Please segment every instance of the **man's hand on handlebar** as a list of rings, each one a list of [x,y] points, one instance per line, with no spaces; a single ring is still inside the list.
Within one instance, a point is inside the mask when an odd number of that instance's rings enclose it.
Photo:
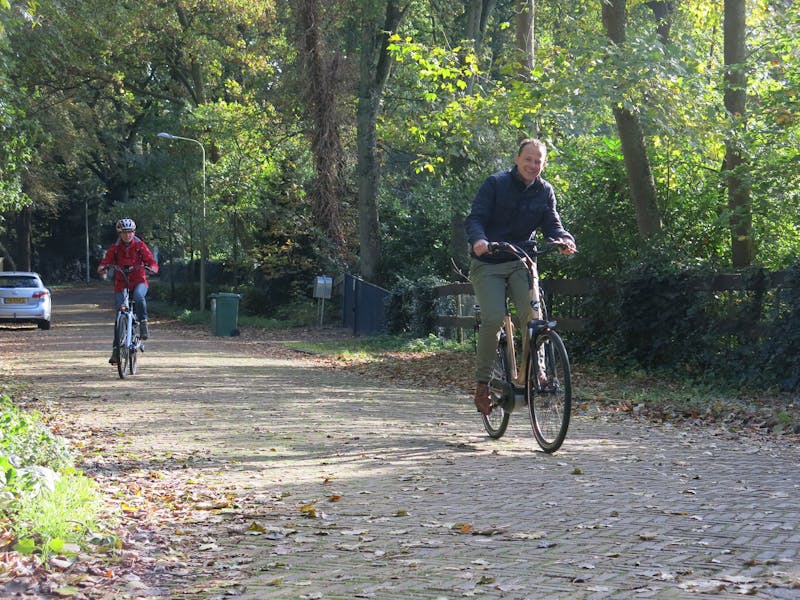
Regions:
[[[489,252],[490,252],[489,245],[489,241],[481,239],[476,241],[473,245],[472,249],[475,256],[481,256]]]
[[[577,249],[574,241],[568,238],[563,238],[559,239],[549,240],[551,244],[552,243],[559,247],[559,253],[566,255],[571,255],[576,253]]]

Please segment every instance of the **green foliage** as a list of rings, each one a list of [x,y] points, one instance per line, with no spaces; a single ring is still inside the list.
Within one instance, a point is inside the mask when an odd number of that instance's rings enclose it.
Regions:
[[[178,308],[176,311],[176,317],[180,322],[192,325],[210,325],[210,311],[200,311],[198,310],[194,311],[186,309],[182,309]]]
[[[434,288],[445,282],[435,277],[427,277],[413,282],[402,278],[392,289],[387,302],[386,315],[386,323],[387,331],[391,334],[405,334],[413,336],[426,336],[434,330],[434,320],[437,313],[437,299],[434,293]]]
[[[710,322],[707,313],[710,292],[698,292],[694,288],[709,277],[710,271],[689,268],[660,253],[639,261],[615,278],[615,298],[612,305],[616,312],[610,315],[614,328],[608,339],[617,355],[629,357],[638,365],[648,368],[658,368],[669,366],[691,369],[708,361],[707,351],[712,357],[715,349],[704,343]]]
[[[19,410],[9,396],[2,395],[0,399],[0,454],[4,455],[17,469],[37,465],[45,465],[58,471],[71,465],[73,460],[70,450],[62,438],[52,434],[36,413],[26,413]]]
[[[238,321],[240,325],[266,329],[272,329],[313,325],[318,321],[317,308],[314,299],[310,297],[310,281],[298,282],[292,281],[293,285],[285,292],[275,292],[280,288],[272,282],[264,282],[265,288],[246,285],[219,287],[209,290],[209,294],[219,292],[239,294]],[[211,316],[210,309],[202,311],[185,308],[189,305],[197,306],[198,286],[177,286],[175,295],[162,281],[160,284],[151,286],[148,296],[149,300],[148,306],[150,311],[155,314],[172,317],[186,324],[210,326]],[[336,298],[329,301],[328,314],[336,304]]]
[[[409,340],[398,349],[410,352],[451,351],[458,352],[470,352],[474,351],[474,344],[471,342],[462,342],[433,334],[423,337],[417,337]]]
[[[52,488],[48,488],[33,496],[21,505],[15,516],[15,532],[19,540],[17,549],[29,553],[37,551],[46,556],[52,552],[64,553],[66,543],[73,543],[84,540],[87,534],[97,528],[97,516],[100,508],[101,498],[94,481],[79,473],[73,472],[57,479]]]
[[[10,523],[18,539],[14,549],[24,553],[39,553],[45,556],[51,552],[63,552],[67,543],[79,544],[84,541],[85,532],[95,528],[96,518],[100,511],[100,498],[93,481],[74,469],[71,452],[63,439],[51,433],[37,413],[30,413],[20,410],[6,394],[0,397],[0,512]]]
[[[581,306],[581,315],[591,322],[588,332],[569,334],[570,353],[581,361],[594,362],[626,372],[641,370],[663,373],[698,382],[725,381],[728,385],[800,391],[800,362],[798,358],[800,340],[800,264],[788,269],[784,286],[776,289],[764,287],[765,272],[757,267],[741,274],[748,290],[713,291],[710,281],[720,272],[712,266],[695,261],[678,263],[668,253],[655,251],[633,261],[613,278],[613,289],[607,293],[588,298]]]
[[[32,158],[33,152],[30,146],[29,129],[31,122],[27,117],[19,91],[13,88],[7,78],[2,76],[8,65],[4,52],[0,52],[0,98],[4,99],[0,103],[0,155],[0,211],[11,209],[18,210],[30,203],[30,199],[22,190],[22,177],[26,165]],[[9,42],[2,33],[2,23],[0,23],[0,51],[4,48]]]
[[[800,392],[800,262],[787,269],[786,287],[780,290],[773,305],[767,313],[770,334],[763,341],[757,352],[752,353],[752,368],[748,370],[748,380],[757,383],[764,380],[770,380],[782,388]]]
[[[327,7],[323,32],[333,55],[349,57],[331,94],[345,152],[336,158],[345,192],[339,203],[349,246],[340,260],[338,248],[312,227],[311,187],[316,169],[307,142],[315,134],[302,93],[304,57],[293,40],[292,5],[282,2],[230,0],[176,4],[148,0],[131,5],[93,0],[40,3],[33,17],[19,10],[0,11],[5,36],[0,43],[0,252],[13,254],[32,215],[33,266],[47,274],[63,271],[63,262],[84,258],[83,211],[87,207],[92,257],[113,238],[112,222],[123,212],[137,220],[147,241],[160,249],[162,260],[176,265],[196,263],[203,240],[219,275],[209,286],[234,289],[252,286],[261,292],[243,298],[242,314],[272,313],[308,299],[307,283],[321,272],[338,275],[357,262],[357,153],[357,70],[350,68],[361,49],[356,20],[377,2],[350,12],[342,6]],[[553,275],[612,275],[646,254],[640,243],[611,107],[621,103],[641,120],[669,248],[722,269],[730,262],[730,220],[722,164],[726,141],[736,129],[723,104],[722,5],[689,0],[676,4],[668,41],[658,37],[649,3],[629,3],[626,43],[613,47],[605,36],[598,2],[557,2],[538,5],[533,72],[522,72],[514,38],[515,4],[496,2],[478,39],[467,24],[470,4],[415,4],[389,39],[393,65],[381,106],[376,142],[382,162],[379,231],[384,253],[380,276],[389,282],[436,277],[454,280],[453,261],[463,269],[463,241],[455,235],[482,178],[509,164],[518,137],[537,134],[548,142],[551,156],[544,176],[554,182],[564,223],[577,236],[580,253],[572,260],[549,263]],[[800,127],[800,51],[796,42],[800,19],[797,3],[757,1],[748,6],[748,127],[736,134],[748,163],[758,264],[774,269],[792,264],[800,253],[800,172],[797,168]],[[169,293],[169,301],[189,309],[197,306],[197,290],[183,280]],[[206,151],[204,187],[198,145],[155,138],[160,130],[199,140]],[[35,207],[32,213],[19,212],[25,203]]]
[[[304,341],[288,342],[288,346],[301,350],[317,354],[330,355],[347,358],[352,357],[363,357],[384,352],[419,352],[442,351],[470,352],[475,349],[472,345],[430,334],[424,337],[417,337],[406,335],[384,335],[355,339],[334,340],[319,342]]]
[[[463,221],[468,205],[467,194],[457,188],[433,185],[425,179],[407,191],[394,189],[393,193],[383,198],[381,204],[382,214],[386,215],[381,224],[382,228],[384,257],[383,268],[389,280],[402,278],[413,280],[430,276],[437,276],[446,279],[455,277],[453,258],[460,252],[466,257],[466,242],[463,248],[454,248],[453,241],[457,228],[463,231]]]
[[[628,193],[620,144],[616,138],[605,137],[595,139],[593,143],[562,147],[558,152],[554,152],[545,175],[557,188],[558,209],[565,227],[576,237],[579,252],[569,264],[570,274],[574,276],[599,276],[604,273],[614,273],[629,260],[632,252],[636,253],[639,243],[634,214],[628,198]],[[567,262],[547,260],[545,272],[554,276],[553,266],[566,268]]]

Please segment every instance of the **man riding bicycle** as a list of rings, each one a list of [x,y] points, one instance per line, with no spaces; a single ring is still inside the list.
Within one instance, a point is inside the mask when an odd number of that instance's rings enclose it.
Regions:
[[[573,236],[563,228],[556,206],[556,200],[553,186],[539,176],[546,164],[547,147],[538,139],[526,138],[520,142],[512,168],[490,175],[484,182],[474,198],[471,210],[465,221],[465,228],[471,248],[470,276],[477,302],[481,309],[481,326],[478,333],[475,371],[476,389],[474,401],[478,411],[485,415],[490,414],[492,405],[488,381],[497,346],[497,338],[505,313],[506,292],[516,308],[515,321],[518,331],[524,331],[527,323],[534,316],[530,301],[536,282],[531,282],[526,267],[518,259],[502,254],[496,255],[489,253],[488,242],[507,242],[522,244],[534,238],[539,229],[546,238],[563,245],[559,252],[569,255],[577,251]]]
[[[135,304],[136,317],[139,321],[140,329],[139,335],[140,339],[145,340],[149,337],[146,295],[149,288],[145,268],[135,268],[145,266],[154,273],[158,273],[158,264],[153,254],[145,242],[135,235],[136,225],[132,219],[124,218],[117,221],[116,228],[118,239],[111,245],[98,265],[97,272],[104,277],[110,266],[116,267],[114,281],[115,303],[115,310],[119,309],[124,300],[125,280],[120,270],[128,270],[128,281]],[[108,363],[115,364],[119,363],[118,347],[115,330],[114,349]]]

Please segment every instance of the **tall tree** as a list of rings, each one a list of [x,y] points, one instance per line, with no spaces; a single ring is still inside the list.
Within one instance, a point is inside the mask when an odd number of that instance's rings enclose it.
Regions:
[[[377,123],[380,112],[382,95],[390,73],[392,59],[388,50],[389,36],[396,31],[409,4],[398,0],[369,0],[361,4],[360,13],[361,46],[357,108],[358,200],[360,258],[360,272],[366,280],[379,281],[381,260],[381,246],[378,209],[379,173],[379,162],[377,152]]]
[[[486,29],[489,19],[496,5],[496,0],[470,0],[466,5],[465,22],[463,36],[464,41],[472,41],[471,48],[472,52],[478,54],[481,50]],[[469,79],[466,94],[472,94],[476,78],[474,76]]]
[[[731,132],[726,141],[725,167],[731,236],[731,254],[733,267],[746,267],[752,263],[754,248],[750,187],[748,182],[747,163],[741,141],[741,135],[746,129],[746,103],[747,83],[745,65],[746,11],[745,0],[724,0],[724,48],[725,80],[724,103],[731,122]]]
[[[516,34],[516,46],[520,54],[520,62],[523,75],[527,76],[533,70],[535,63],[535,0],[518,0],[517,11]]]
[[[299,0],[297,13],[300,32],[300,47],[304,58],[305,82],[305,107],[311,122],[311,149],[314,157],[315,179],[311,193],[313,217],[315,225],[325,232],[341,255],[345,253],[346,241],[341,212],[341,203],[345,193],[343,182],[344,152],[340,131],[342,119],[339,113],[337,89],[341,63],[340,56],[336,49],[331,49],[326,42],[323,21],[323,7],[320,0]],[[333,7],[337,3],[328,3],[327,7]]]
[[[463,55],[471,54],[476,57],[481,54],[487,27],[496,5],[496,0],[471,0],[467,6],[463,37],[465,46]],[[463,202],[458,202],[452,208],[450,219],[450,255],[458,271],[467,272],[469,262],[468,241],[463,222],[465,216]],[[466,172],[470,165],[469,158],[462,153],[450,153],[449,171],[455,179],[463,179]],[[471,96],[475,88],[476,76],[471,76],[468,81],[465,90],[465,96]],[[521,69],[526,77],[530,74],[530,69]],[[525,4],[528,0],[523,0],[521,4]],[[524,14],[518,17],[524,19]]]
[[[662,43],[665,44],[669,42],[672,19],[675,9],[674,0],[652,0],[646,3],[651,10],[656,21],[658,33]]]
[[[638,230],[642,238],[648,239],[660,234],[662,229],[662,224],[657,202],[655,184],[647,152],[643,130],[638,116],[633,109],[628,107],[622,99],[615,99],[612,108],[620,139],[632,201],[636,214]],[[627,9],[625,0],[610,0],[602,4],[602,18],[606,33],[618,50],[626,43]]]

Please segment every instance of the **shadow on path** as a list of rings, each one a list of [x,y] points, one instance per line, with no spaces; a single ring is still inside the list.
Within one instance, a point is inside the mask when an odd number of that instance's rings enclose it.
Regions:
[[[134,514],[127,526],[138,528],[148,585],[139,595],[176,598],[425,598],[475,596],[498,598],[630,598],[673,598],[712,594],[716,597],[795,597],[800,586],[797,448],[765,442],[753,445],[703,429],[687,430],[608,421],[603,416],[574,418],[565,447],[552,457],[538,452],[524,415],[514,415],[508,436],[498,441],[488,440],[473,409],[464,399],[433,390],[396,388],[322,368],[287,351],[260,353],[262,346],[155,323],[137,375],[122,382],[106,362],[110,341],[111,310],[100,310],[105,289],[57,291],[51,331],[0,329],[0,359],[11,363],[16,374],[31,382],[39,397],[55,404],[84,450],[85,467],[104,485],[135,503],[134,483],[151,496],[164,495],[160,506]],[[191,511],[173,510],[175,492],[195,497]]]

